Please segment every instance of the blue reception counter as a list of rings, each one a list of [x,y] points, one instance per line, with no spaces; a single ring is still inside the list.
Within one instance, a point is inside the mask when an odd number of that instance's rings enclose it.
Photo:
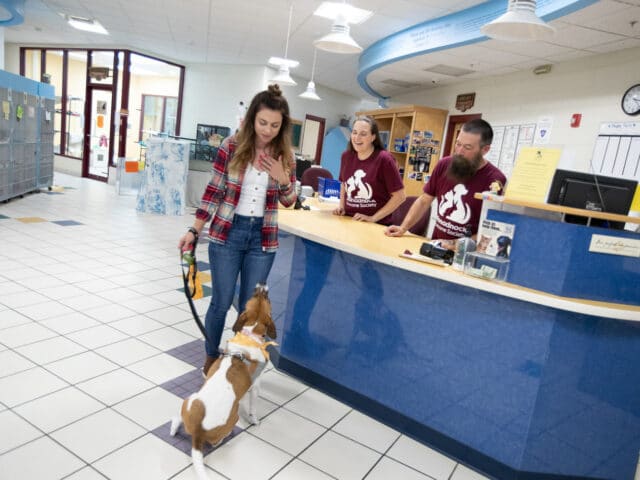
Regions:
[[[416,253],[424,239],[413,236],[385,238],[382,227],[333,216],[326,210],[306,211],[280,210],[280,227],[295,237],[279,353],[274,362],[278,368],[414,438],[453,457],[488,476],[503,479],[550,479],[569,478],[632,479],[637,465],[640,442],[640,306],[571,299],[509,284],[494,283],[464,275],[447,267],[434,266],[398,257],[406,248]],[[536,268],[521,264],[517,268]]]

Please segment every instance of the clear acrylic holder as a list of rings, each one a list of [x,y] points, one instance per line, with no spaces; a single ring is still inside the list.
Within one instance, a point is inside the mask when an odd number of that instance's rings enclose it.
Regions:
[[[497,257],[477,252],[468,252],[464,258],[464,273],[472,276],[495,281],[503,282],[507,280],[508,271],[510,262],[508,258]]]

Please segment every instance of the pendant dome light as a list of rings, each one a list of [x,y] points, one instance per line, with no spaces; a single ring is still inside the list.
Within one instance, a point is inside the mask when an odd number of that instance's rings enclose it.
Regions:
[[[305,91],[298,96],[298,97],[307,99],[320,101],[321,99],[316,92],[314,80],[314,76],[316,63],[317,49],[314,48],[314,53],[312,69],[310,81],[309,81]]]
[[[555,32],[555,29],[540,19],[535,13],[537,0],[509,0],[507,12],[481,28],[482,33],[494,39],[509,41],[523,41],[540,40],[551,37]]]
[[[313,14],[319,16],[330,19],[333,21],[330,33],[315,41],[314,44],[316,48],[333,53],[350,54],[360,53],[363,49],[350,35],[350,24],[358,24],[363,22],[371,16],[373,12],[357,8],[350,5],[343,1],[342,3],[334,2],[323,2]]]
[[[271,81],[272,83],[276,83],[280,85],[291,86],[297,85],[290,75],[289,69],[297,67],[299,62],[294,60],[290,60],[287,58],[290,32],[292,19],[293,6],[293,2],[290,3],[289,16],[287,32],[284,58],[276,57],[271,57],[267,63],[278,66],[278,73]]]

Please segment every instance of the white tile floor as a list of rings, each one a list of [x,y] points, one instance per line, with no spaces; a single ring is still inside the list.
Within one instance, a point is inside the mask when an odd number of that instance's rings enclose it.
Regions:
[[[136,214],[134,197],[116,195],[113,186],[56,173],[54,185],[68,187],[61,193],[31,194],[0,205],[0,427],[0,478],[8,480],[104,480],[195,480],[190,457],[150,432],[167,423],[178,410],[182,400],[159,385],[192,370],[193,366],[165,352],[200,338],[183,294],[176,290],[181,286],[176,248],[177,239],[191,222],[191,216],[171,217]],[[238,425],[245,430],[205,457],[210,479],[273,479],[277,480],[366,479],[371,480],[404,479],[473,480],[486,478],[471,470],[272,368],[264,372],[259,410],[262,422],[259,426]],[[209,301],[195,302],[202,316]],[[56,221],[73,221],[81,224],[63,226]]]

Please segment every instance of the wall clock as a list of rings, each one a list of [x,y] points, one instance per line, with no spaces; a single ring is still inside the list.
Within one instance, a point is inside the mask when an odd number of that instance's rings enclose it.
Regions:
[[[623,94],[621,102],[621,106],[623,111],[628,115],[636,115],[640,114],[640,83],[632,86]]]

